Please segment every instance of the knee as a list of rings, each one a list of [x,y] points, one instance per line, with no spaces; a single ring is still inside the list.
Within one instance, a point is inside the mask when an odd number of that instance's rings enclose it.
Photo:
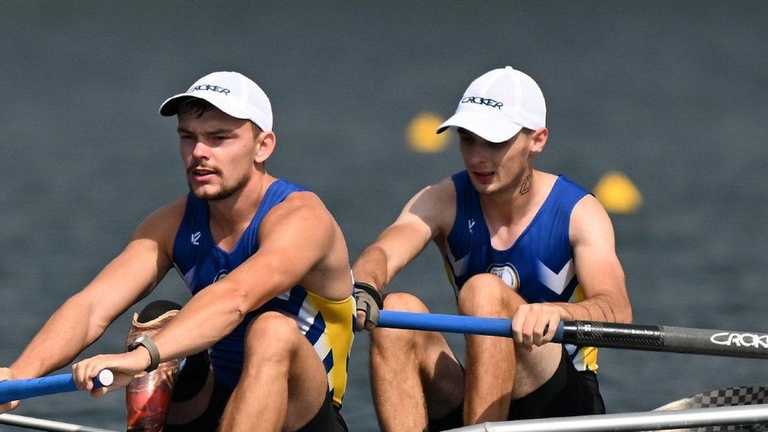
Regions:
[[[515,289],[506,284],[501,278],[489,273],[483,273],[471,277],[462,287],[459,293],[458,300],[458,308],[460,313],[467,315],[477,315],[494,316],[511,314],[516,310],[518,306],[524,302]]]
[[[408,293],[398,292],[394,292],[386,295],[384,299],[384,308],[390,310],[417,312],[426,312],[429,310],[424,303],[417,297]]]
[[[263,362],[288,360],[300,335],[294,320],[278,312],[266,312],[254,318],[247,328],[245,342],[245,362],[249,363],[254,361]]]
[[[419,333],[409,330],[381,328],[375,328],[371,333],[371,351],[374,356],[378,352],[387,352],[398,349],[415,348]],[[426,305],[417,297],[411,294],[399,292],[387,294],[384,300],[384,308],[388,310],[392,310],[423,313],[428,311]]]

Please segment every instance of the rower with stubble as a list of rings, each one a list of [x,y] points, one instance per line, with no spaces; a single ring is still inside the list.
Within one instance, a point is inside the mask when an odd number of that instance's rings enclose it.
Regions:
[[[354,303],[347,247],[340,227],[315,193],[268,172],[265,164],[276,148],[271,103],[262,89],[250,79],[236,72],[214,72],[199,79],[185,92],[167,99],[159,109],[163,116],[176,116],[180,152],[190,191],[146,217],[124,249],[89,284],[57,310],[10,368],[0,368],[0,379],[38,377],[70,363],[83,350],[101,336],[109,324],[138,301],[147,296],[171,268],[176,268],[193,297],[183,306],[156,300],[134,315],[126,352],[100,355],[81,360],[72,367],[76,386],[101,396],[107,389],[94,389],[92,380],[103,368],[115,372],[117,386],[127,385],[128,429],[146,431],[236,431],[273,430],[316,432],[347,430],[340,409],[347,382],[347,363],[351,349]],[[16,407],[18,401],[0,406],[1,412]]]

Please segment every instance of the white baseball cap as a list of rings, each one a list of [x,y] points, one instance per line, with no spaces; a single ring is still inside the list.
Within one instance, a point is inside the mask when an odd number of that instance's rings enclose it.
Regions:
[[[441,133],[450,127],[463,128],[491,142],[502,142],[511,138],[524,127],[533,130],[546,127],[546,107],[543,93],[535,81],[528,75],[509,66],[492,70],[475,79],[464,93],[454,114],[437,128],[437,133]]]
[[[223,112],[235,118],[250,120],[264,131],[272,131],[273,117],[270,101],[266,94],[255,82],[238,72],[220,71],[208,74],[194,82],[186,92],[172,96],[163,102],[158,110],[162,116],[172,116],[177,114],[180,103],[189,98],[198,98],[207,101]]]

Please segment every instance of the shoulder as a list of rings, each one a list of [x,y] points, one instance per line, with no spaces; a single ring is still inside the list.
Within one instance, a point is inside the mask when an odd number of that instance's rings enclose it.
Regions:
[[[587,193],[580,199],[576,203],[573,210],[574,216],[580,219],[587,219],[590,217],[603,215],[607,217],[607,213],[605,209],[594,195]]]
[[[319,228],[327,224],[328,226],[335,225],[335,221],[332,215],[320,198],[315,193],[308,191],[296,191],[287,196],[283,201],[269,210],[262,223],[262,229],[268,229],[277,224],[307,224]]]
[[[438,182],[427,186],[418,191],[406,204],[401,215],[401,218],[416,216],[432,228],[435,233],[440,232],[446,233],[452,226],[456,211],[456,190],[452,179],[449,177]]]
[[[606,235],[613,237],[613,225],[607,212],[600,202],[592,194],[586,194],[575,205],[572,212],[570,222],[570,235],[572,242],[584,241],[596,237],[600,237]]]
[[[327,212],[327,209],[322,201],[315,193],[310,191],[301,190],[293,192],[289,195],[280,203],[271,209],[267,216],[272,216],[273,214],[297,212]]]
[[[450,200],[452,205],[455,201],[456,197],[456,192],[454,184],[451,178],[445,178],[438,182],[424,187],[415,194],[409,201],[409,203],[418,203],[424,206],[428,206],[431,208],[440,208],[447,205]]]
[[[159,208],[151,213],[144,219],[135,232],[134,237],[142,236],[149,236],[156,239],[166,241],[174,237],[184,215],[187,201],[187,196],[185,195]]]

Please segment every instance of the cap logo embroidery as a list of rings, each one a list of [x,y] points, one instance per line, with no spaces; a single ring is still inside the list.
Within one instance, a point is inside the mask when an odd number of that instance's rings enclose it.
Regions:
[[[484,105],[501,110],[502,106],[504,105],[503,102],[497,101],[489,98],[485,98],[474,96],[468,96],[461,99],[460,103],[470,103]]]
[[[203,84],[199,84],[201,85],[194,86],[190,88],[189,92],[202,91],[211,91],[227,95],[231,92],[229,89],[225,88],[215,85]]]

